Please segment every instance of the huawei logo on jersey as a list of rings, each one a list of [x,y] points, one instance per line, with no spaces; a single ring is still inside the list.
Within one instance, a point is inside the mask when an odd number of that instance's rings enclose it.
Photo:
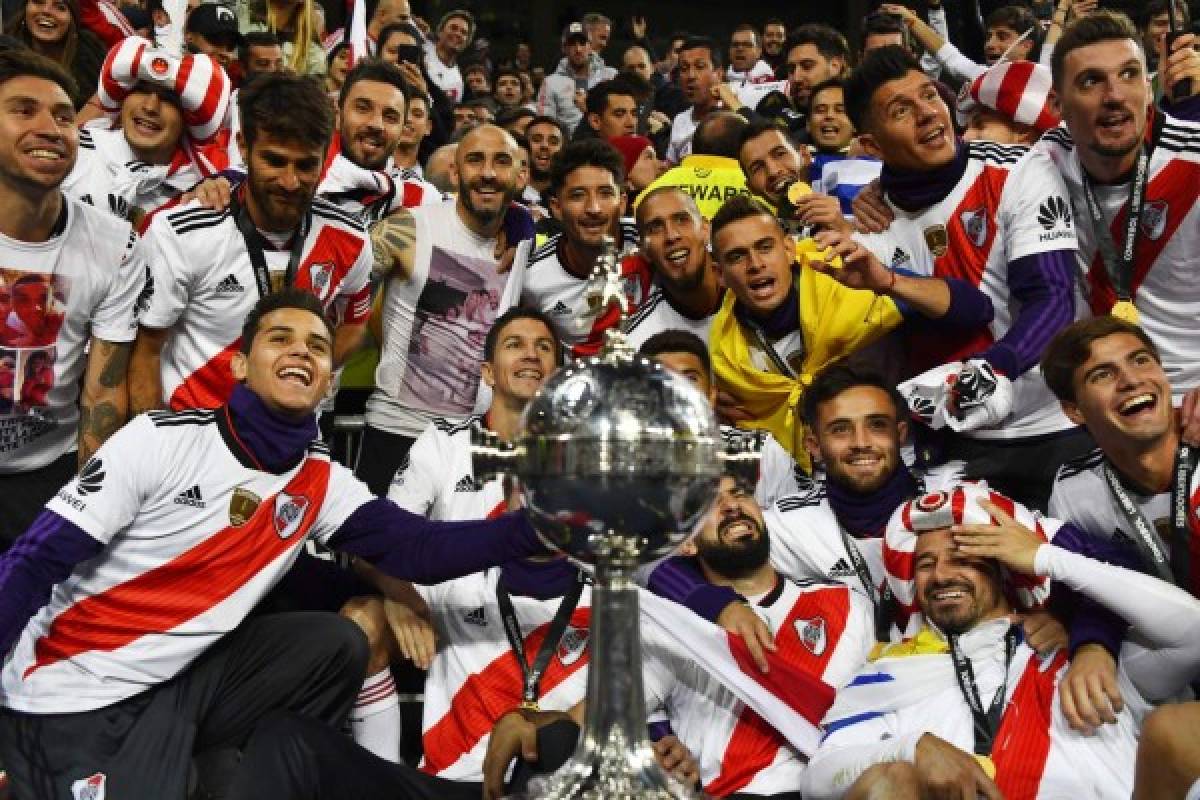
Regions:
[[[300,527],[309,504],[308,498],[301,496],[292,496],[282,492],[275,498],[274,526],[281,539],[286,539],[293,535]]]
[[[557,651],[557,655],[562,666],[568,667],[578,661],[585,651],[588,643],[589,632],[588,628],[580,628],[572,626],[568,626],[561,639]]]
[[[827,645],[827,632],[825,620],[820,616],[809,619],[798,619],[794,623],[800,642],[813,656],[820,657],[825,652]]]
[[[1039,241],[1043,243],[1072,236],[1072,217],[1070,207],[1063,198],[1056,196],[1051,196],[1041,204],[1038,213],[1038,221],[1041,226],[1047,232],[1039,235]]]

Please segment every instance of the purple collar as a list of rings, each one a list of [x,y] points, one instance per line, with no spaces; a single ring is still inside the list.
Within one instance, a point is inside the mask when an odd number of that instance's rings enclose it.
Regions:
[[[837,519],[847,533],[856,538],[874,538],[882,536],[889,520],[895,509],[918,493],[918,482],[905,466],[901,465],[879,489],[867,494],[857,493],[831,480],[826,481],[827,497]]]
[[[908,212],[917,212],[933,205],[945,198],[958,183],[966,170],[969,148],[960,138],[956,143],[956,156],[948,164],[931,170],[905,171],[894,169],[885,164],[881,170],[880,181],[883,190],[895,205]]]
[[[235,456],[247,467],[275,474],[283,473],[293,468],[303,459],[310,444],[318,438],[319,432],[315,415],[309,415],[299,420],[282,416],[270,410],[258,395],[241,384],[236,384],[227,405],[216,412],[227,444]]]

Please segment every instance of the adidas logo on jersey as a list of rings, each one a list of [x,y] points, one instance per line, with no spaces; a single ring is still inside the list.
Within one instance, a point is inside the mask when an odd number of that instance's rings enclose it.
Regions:
[[[904,249],[897,247],[891,256],[891,270],[911,270],[912,266],[911,257]]]
[[[477,491],[473,478],[469,475],[464,475],[455,485],[454,492],[459,493],[467,493]]]
[[[1038,213],[1038,223],[1048,232],[1039,235],[1039,242],[1048,242],[1073,236],[1071,211],[1069,206],[1063,198],[1056,196],[1051,196],[1041,204]]]
[[[235,275],[231,273],[219,282],[215,288],[216,294],[227,294],[242,293],[246,291]]]
[[[465,623],[482,627],[486,627],[488,623],[486,615],[486,609],[482,606],[466,612],[463,618]]]
[[[844,578],[855,577],[856,573],[850,564],[844,558],[838,559],[828,572],[830,578]]]
[[[206,504],[202,497],[200,489],[198,485],[194,486],[178,494],[174,499],[175,504],[191,506],[197,508],[205,508]]]
[[[570,308],[563,302],[559,300],[550,310],[549,314],[560,316],[566,316],[572,313]]]
[[[93,457],[85,464],[78,477],[77,490],[80,495],[86,495],[100,490],[106,474],[101,460]]]

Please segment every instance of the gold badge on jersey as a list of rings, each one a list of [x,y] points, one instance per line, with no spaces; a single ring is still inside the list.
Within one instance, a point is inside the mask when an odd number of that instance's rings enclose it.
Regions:
[[[946,253],[948,249],[948,234],[946,226],[941,224],[937,224],[926,228],[923,233],[925,241],[929,249],[935,258],[940,257]]]
[[[286,288],[286,271],[270,271],[269,276],[272,293],[278,293],[282,291]]]
[[[1110,315],[1134,325],[1139,325],[1139,313],[1133,302],[1129,300],[1120,300],[1114,305],[1110,311]]]
[[[995,780],[996,774],[996,769],[994,761],[988,756],[976,755],[974,756],[989,779]]]
[[[252,492],[239,487],[234,489],[229,506],[229,520],[231,525],[239,527],[245,524],[253,515],[261,503],[261,498]]]

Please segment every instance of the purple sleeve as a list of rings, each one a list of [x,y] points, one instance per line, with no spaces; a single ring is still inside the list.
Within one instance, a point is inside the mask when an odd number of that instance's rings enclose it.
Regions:
[[[508,246],[512,247],[524,240],[535,238],[535,222],[530,211],[524,206],[515,202],[508,205],[502,224]]]
[[[740,602],[742,598],[730,588],[709,584],[692,564],[692,560],[684,557],[674,557],[663,560],[650,574],[646,587],[652,592],[685,606],[698,615],[715,623],[718,616],[730,603]]]
[[[1117,659],[1128,624],[1119,616],[1095,601],[1058,583],[1051,594],[1052,606],[1057,615],[1068,620],[1069,651],[1072,655],[1083,644],[1094,643],[1102,646]],[[1140,571],[1142,567],[1139,555],[1131,548],[1113,540],[1090,535],[1070,523],[1062,526],[1053,538],[1054,545],[1099,561]]]
[[[434,521],[404,510],[385,498],[377,498],[366,503],[353,512],[329,540],[330,547],[362,558],[392,576],[417,583],[432,584],[464,576],[517,559],[549,554],[523,513],[509,513],[492,520],[450,521]]]
[[[994,317],[994,308],[990,297],[971,283],[960,279],[949,278],[946,282],[950,295],[950,306],[944,315],[936,320],[936,324],[941,327],[950,327],[966,329],[981,328],[991,323]]]
[[[1075,254],[1069,250],[1056,250],[1026,256],[1011,262],[1008,267],[1008,283],[1011,296],[1019,302],[1020,310],[1004,337],[978,355],[1013,381],[1037,364],[1051,338],[1074,319],[1074,284]]]
[[[104,545],[67,520],[52,511],[45,510],[36,518],[31,526],[0,558],[0,596],[6,599],[0,605],[0,655],[8,653],[29,620],[48,601],[52,588],[69,577],[77,564],[92,558],[104,550]]]
[[[1161,101],[1162,108],[1172,117],[1193,122],[1200,122],[1200,96],[1194,95],[1178,102],[1171,102],[1165,93]]]

